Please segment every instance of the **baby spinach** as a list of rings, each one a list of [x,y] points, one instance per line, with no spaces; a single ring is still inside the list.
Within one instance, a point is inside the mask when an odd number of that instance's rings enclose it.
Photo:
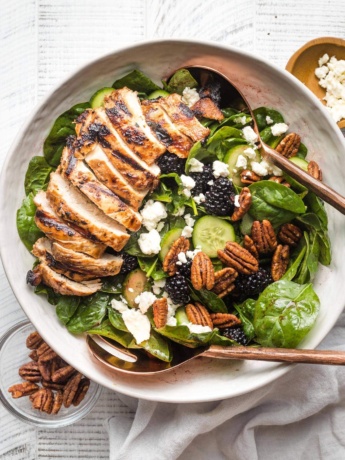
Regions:
[[[157,332],[173,341],[185,346],[192,348],[202,346],[210,342],[217,332],[217,328],[209,332],[200,333],[198,334],[190,332],[189,327],[185,325],[173,326],[169,326],[167,325],[162,328],[158,329]]]
[[[101,292],[112,294],[121,294],[123,289],[123,284],[125,276],[120,274],[115,276],[105,278],[103,283],[102,285]]]
[[[157,257],[144,258],[138,257],[138,260],[140,268],[145,272],[148,278],[151,277],[152,279],[157,281],[163,279],[167,277],[167,274],[163,271],[162,266],[162,265]]]
[[[190,151],[186,162],[185,169],[187,175],[190,169],[190,163],[193,158],[194,158],[204,163],[206,163],[214,161],[218,159],[217,155],[213,153],[212,153],[201,144],[201,141],[195,143]]]
[[[62,295],[57,293],[51,288],[40,283],[35,289],[35,294],[40,295],[46,295],[47,299],[50,304],[56,306],[56,313],[61,322],[66,325],[72,317],[77,309],[82,297],[74,296],[70,296]]]
[[[136,344],[134,337],[129,332],[125,332],[114,328],[108,319],[102,321],[99,325],[91,328],[86,332],[89,334],[94,334],[103,336],[113,340],[117,342],[121,345],[126,348],[140,348]]]
[[[302,199],[291,189],[273,181],[263,180],[250,185],[249,188],[252,195],[252,204],[249,213],[253,219],[262,221],[262,220],[266,219],[270,221],[274,227],[278,227],[284,223],[289,222],[299,214],[303,214],[305,211],[305,206]]]
[[[228,310],[223,300],[214,293],[205,289],[202,289],[197,291],[190,287],[190,291],[192,299],[201,303],[209,309],[215,313],[227,313]]]
[[[222,346],[224,347],[233,346],[238,346],[239,344],[235,341],[219,334],[220,333],[215,333],[211,339],[209,344]]]
[[[148,95],[154,91],[162,89],[157,85],[148,77],[139,70],[133,70],[133,71],[121,78],[117,80],[113,83],[112,87],[116,89],[120,89],[126,87],[134,91]]]
[[[34,244],[38,239],[44,235],[38,228],[35,223],[34,217],[36,211],[36,207],[33,200],[34,196],[33,193],[29,193],[27,197],[23,201],[21,207],[17,210],[16,221],[18,233],[21,240],[28,250],[31,251]]]
[[[270,125],[267,123],[267,121],[266,117],[270,117],[273,122],[271,125],[277,123],[283,123],[284,119],[282,115],[277,111],[273,109],[265,107],[259,107],[253,111],[258,127],[259,131],[261,131]]]
[[[107,307],[109,299],[109,295],[100,291],[92,295],[84,298],[83,298],[79,304],[74,314],[71,319],[67,324],[67,329],[74,334],[78,334],[87,331],[92,328],[93,328],[101,323],[105,316],[107,311]]]
[[[307,147],[302,143],[301,143],[298,151],[296,155],[298,157],[302,159],[305,159],[307,155],[308,151]]]
[[[292,256],[287,270],[283,276],[282,279],[290,281],[292,281],[295,277],[297,273],[303,259],[305,255],[307,249],[306,245],[304,245],[298,250],[297,254],[292,254]]]
[[[284,135],[278,136],[273,135],[272,132],[271,127],[266,127],[264,130],[260,131],[260,136],[263,142],[273,148],[276,148],[277,146],[284,137]]]
[[[241,319],[243,330],[248,340],[252,340],[254,338],[255,334],[253,323],[255,308],[256,300],[248,298],[243,303],[239,304],[234,304],[234,308],[238,313],[240,319]]]
[[[311,284],[300,285],[290,281],[280,280],[270,285],[262,292],[257,301],[255,306],[254,327],[256,336],[255,340],[261,345],[270,347],[295,348],[307,334],[315,323],[318,314],[320,301]]]
[[[109,306],[108,309],[108,318],[113,327],[117,329],[125,332],[129,332],[123,320],[121,313]]]
[[[198,83],[187,69],[180,69],[174,73],[174,74],[169,80],[167,84],[163,82],[165,90],[171,93],[175,93],[182,94],[183,90],[187,87],[192,88],[196,88],[198,85]]]
[[[34,156],[30,161],[25,177],[24,185],[26,196],[31,192],[35,194],[40,190],[44,189],[45,185],[48,183],[50,174],[54,169],[50,166],[49,166],[44,157]]]
[[[150,338],[139,345],[152,355],[161,360],[166,362],[170,362],[173,356],[168,341],[163,338],[163,337],[153,330],[151,329]]]
[[[53,167],[57,167],[59,165],[62,152],[66,144],[66,141],[69,136],[75,134],[75,121],[86,109],[90,107],[90,103],[81,103],[77,104],[59,116],[55,121],[47,138],[45,139],[43,147],[44,156],[48,164]]]
[[[319,219],[323,228],[323,229],[327,230],[328,224],[328,219],[327,214],[325,210],[324,203],[321,199],[312,192],[309,192],[304,199],[309,211],[315,214]]]

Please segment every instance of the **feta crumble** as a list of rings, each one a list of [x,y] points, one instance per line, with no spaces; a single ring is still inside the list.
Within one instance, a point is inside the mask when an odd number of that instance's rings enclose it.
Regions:
[[[240,117],[234,118],[234,122],[237,124],[240,124],[245,125],[246,123],[246,116],[244,116]]]
[[[198,204],[200,205],[202,203],[206,201],[206,198],[204,194],[202,193],[201,193],[198,195],[193,197],[194,201]]]
[[[139,238],[138,240],[138,244],[142,252],[147,255],[152,255],[157,254],[159,253],[161,248],[160,246],[161,238],[157,230],[153,229],[147,233],[142,233]]]
[[[269,174],[272,174],[276,176],[280,176],[283,174],[282,170],[270,162],[266,160],[262,160],[259,164],[259,162],[253,162],[251,163],[252,171],[258,175],[262,177],[263,177]]]
[[[182,231],[181,237],[182,236],[186,238],[191,238],[193,233],[193,228],[190,226],[185,226]]]
[[[189,163],[190,167],[189,171],[192,172],[203,172],[204,168],[204,164],[195,158],[192,158]]]
[[[122,301],[121,301],[114,299],[111,302],[111,307],[116,310],[120,313],[122,313],[128,309],[128,308],[127,304]]]
[[[274,136],[279,136],[285,133],[288,129],[288,125],[284,123],[276,123],[271,127],[271,131]]]
[[[187,258],[185,253],[184,252],[180,252],[177,257],[178,257],[178,261],[182,263],[180,264],[186,264],[187,262]]]
[[[137,304],[139,309],[143,314],[146,313],[150,306],[152,306],[155,301],[158,298],[151,292],[145,291],[135,297],[135,303]]]
[[[211,332],[212,330],[209,326],[205,326],[193,324],[192,323],[188,323],[186,324],[192,334],[193,333],[197,334]]]
[[[249,126],[247,126],[242,129],[243,134],[245,139],[248,143],[253,144],[258,141],[258,137],[254,130]]]
[[[180,217],[178,216],[183,216],[183,215],[185,212],[185,206],[180,206],[182,207],[178,208],[176,212],[172,214],[175,216]]]
[[[184,218],[185,221],[187,226],[193,227],[195,223],[195,219],[193,219],[189,213],[185,215]]]
[[[254,149],[250,147],[246,149],[243,152],[243,153],[247,158],[252,160],[256,158],[256,153]]]
[[[330,59],[328,54],[326,53],[319,59],[318,63],[320,67],[327,63],[329,60]]]
[[[192,107],[200,98],[198,93],[196,89],[195,88],[191,88],[187,87],[183,90],[182,95],[182,102],[188,106],[188,107]]]
[[[181,179],[183,187],[184,187],[183,192],[186,197],[189,198],[191,197],[191,192],[190,192],[195,186],[196,185],[195,182],[192,177],[184,175],[181,175]]]
[[[148,231],[152,230],[156,228],[159,222],[167,217],[167,212],[164,204],[158,201],[148,200],[144,207],[140,212],[142,218],[142,222],[144,226]]]
[[[196,254],[201,251],[201,247],[199,246],[197,246],[194,250],[190,250],[186,252],[187,259],[188,257],[189,259],[193,260]]]
[[[239,169],[240,168],[246,168],[247,166],[247,160],[243,155],[239,155],[237,159],[237,161],[235,167]]]
[[[214,160],[212,167],[213,171],[213,175],[215,178],[224,177],[228,177],[229,175],[229,169],[228,165],[220,161],[216,160],[215,162]]]
[[[165,287],[166,281],[165,279],[161,279],[163,280],[158,280],[154,281],[153,285],[152,286],[152,290],[155,295],[159,295],[160,294],[162,289]]]
[[[235,195],[234,204],[235,207],[240,207],[239,199],[240,195]]]
[[[269,125],[274,123],[274,122],[270,116],[268,114],[266,117],[266,123]]]
[[[212,180],[208,181],[207,184],[211,186],[214,185],[214,181]]]
[[[133,308],[128,309],[122,313],[122,317],[125,324],[130,333],[134,336],[137,344],[139,344],[146,340],[148,340],[150,336],[150,330],[151,328],[149,318],[140,312],[142,311]]]

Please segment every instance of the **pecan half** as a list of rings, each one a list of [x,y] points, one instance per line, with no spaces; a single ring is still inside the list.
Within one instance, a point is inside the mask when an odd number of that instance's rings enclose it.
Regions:
[[[74,406],[78,406],[85,397],[86,394],[90,386],[90,380],[87,378],[83,378],[80,382],[76,393],[72,402]]]
[[[273,181],[282,185],[287,186],[285,187],[290,188],[290,184],[285,180],[283,176],[272,176],[267,180]]]
[[[250,252],[241,246],[237,243],[233,242],[227,242],[224,250],[219,250],[217,251],[219,259],[226,265],[233,268],[240,273],[245,274],[250,274],[258,271],[259,266],[258,261]]]
[[[57,414],[60,410],[62,406],[63,402],[63,392],[59,390],[55,393],[53,405],[52,407],[51,414]]]
[[[168,306],[167,299],[165,298],[160,298],[162,299],[157,299],[153,304],[153,318],[156,328],[161,328],[165,326],[167,321],[168,310]]]
[[[261,177],[252,171],[250,170],[243,170],[240,175],[240,179],[242,183],[242,184],[249,185],[253,183],[257,182],[261,180]]]
[[[28,355],[30,359],[31,359],[36,362],[38,361],[38,356],[37,351],[35,348],[34,351],[33,349],[29,355]]]
[[[302,232],[299,227],[295,225],[290,223],[285,223],[287,224],[282,225],[278,234],[278,239],[283,243],[293,247],[297,245],[300,240],[302,236]]]
[[[48,388],[52,390],[63,390],[65,385],[66,384],[60,384],[49,381],[43,380],[41,382],[43,387],[46,388]]]
[[[193,287],[197,290],[200,290],[204,288],[208,290],[212,289],[214,285],[214,270],[213,265],[210,258],[206,254],[202,252],[198,252],[195,256],[192,263],[191,270],[191,279]]]
[[[10,387],[8,390],[12,395],[13,398],[18,398],[31,395],[32,394],[38,391],[39,389],[38,385],[32,382],[24,382],[22,383],[16,384]]]
[[[301,142],[301,138],[298,134],[294,133],[291,133],[286,136],[281,141],[276,148],[276,151],[281,154],[286,158],[290,158],[296,155],[298,152]]]
[[[41,362],[39,359],[38,363],[38,367],[43,379],[49,381],[51,378],[51,371],[52,367],[51,362],[47,361],[48,362]]]
[[[169,276],[173,276],[176,272],[178,267],[176,263],[178,260],[178,254],[182,252],[186,252],[190,247],[189,240],[182,236],[176,240],[171,247],[165,257],[163,263],[163,270],[168,273]]]
[[[243,241],[243,247],[247,250],[257,259],[259,259],[259,254],[254,242],[250,236],[249,235],[245,235]]]
[[[31,399],[32,401],[32,405],[34,408],[47,413],[50,414],[52,411],[54,399],[54,395],[52,391],[52,390],[45,388],[41,388],[40,390],[35,393]]]
[[[26,347],[33,350],[36,349],[42,344],[43,340],[37,331],[35,331],[28,336],[26,340]]]
[[[68,381],[64,389],[63,394],[63,403],[66,408],[70,407],[72,403],[76,393],[78,389],[79,384],[83,375],[78,372],[72,376]]]
[[[223,328],[236,326],[240,324],[241,324],[241,320],[239,318],[232,314],[228,313],[214,313],[210,315],[213,323],[214,327]]]
[[[215,293],[221,298],[225,296],[231,292],[235,287],[235,279],[237,278],[238,274],[236,270],[230,267],[227,267],[215,273],[214,278],[215,276],[215,282],[214,286],[212,290]]]
[[[322,172],[318,164],[314,161],[310,161],[308,164],[307,169],[308,173],[313,177],[318,180],[322,181]]]
[[[258,221],[254,221],[252,226],[251,233],[252,238],[258,250],[259,254],[267,254],[272,252],[276,249],[277,245],[277,240],[272,224],[267,220],[263,220],[262,222]]]
[[[231,217],[232,222],[233,221],[237,221],[243,218],[244,215],[249,211],[252,201],[252,196],[250,191],[249,188],[245,187],[241,190],[239,197],[238,202],[239,200],[239,207],[235,207],[235,209]]]
[[[46,362],[58,357],[58,356],[55,352],[55,351],[50,348],[49,345],[44,342],[43,342],[37,350],[37,354],[40,362]]]
[[[75,369],[71,366],[69,365],[58,369],[54,372],[52,373],[51,378],[52,382],[57,383],[63,383],[67,381],[75,371]]]
[[[19,369],[19,374],[24,380],[32,382],[39,382],[41,379],[41,375],[38,364],[36,362],[32,361],[30,362],[22,365]]]
[[[278,245],[276,249],[272,259],[271,270],[272,277],[274,281],[278,281],[283,276],[287,269],[289,261],[289,246],[287,245]]]
[[[210,315],[206,308],[201,304],[199,302],[195,302],[195,304],[188,304],[186,307],[186,313],[189,320],[192,324],[200,325],[205,326],[209,326],[212,330],[213,328],[213,323]]]

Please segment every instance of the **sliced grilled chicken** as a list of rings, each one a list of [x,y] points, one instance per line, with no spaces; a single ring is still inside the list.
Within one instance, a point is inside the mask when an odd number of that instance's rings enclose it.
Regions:
[[[93,151],[86,156],[85,161],[92,170],[97,178],[109,189],[120,197],[124,202],[130,206],[136,211],[138,210],[145,196],[149,190],[139,191],[133,188],[124,178],[112,164],[106,155],[100,147],[101,146],[96,145]]]
[[[101,289],[102,283],[97,280],[85,281],[80,283],[69,279],[53,270],[45,263],[41,263],[33,270],[28,272],[27,278],[27,282],[33,285],[36,285],[42,282],[46,285],[51,287],[54,291],[60,294],[65,295],[88,296],[96,292]]]
[[[63,275],[72,280],[78,282],[93,280],[98,283],[100,280],[95,278],[94,274],[79,273],[72,271],[67,267],[55,259],[52,254],[52,245],[51,241],[47,238],[39,238],[34,245],[32,250],[32,254],[49,267],[56,272]]]
[[[203,139],[210,133],[209,129],[204,127],[197,119],[194,115],[190,108],[182,102],[182,97],[177,94],[172,94],[168,96],[159,99],[159,103],[169,116],[176,127],[184,134],[190,138],[195,142]]]
[[[33,200],[37,208],[35,216],[35,223],[40,230],[45,233],[48,238],[58,241],[66,247],[68,247],[78,252],[82,252],[93,257],[100,257],[104,252],[106,248],[104,244],[91,240],[90,237],[96,239],[90,234],[88,238],[79,232],[86,233],[83,229],[79,228],[79,231],[69,225],[58,216],[50,204],[44,191],[39,191]]]
[[[92,274],[96,277],[114,276],[120,272],[123,261],[121,257],[106,253],[99,259],[94,259],[83,254],[75,252],[65,248],[57,243],[52,243],[52,254],[55,259],[74,271],[85,273]]]
[[[125,228],[107,216],[101,211],[69,182],[68,180],[58,173],[51,173],[50,180],[47,190],[47,197],[58,215],[64,219],[75,224],[91,233],[100,241],[120,252],[130,237]]]
[[[114,92],[105,98],[104,105],[107,114],[110,120],[121,136],[135,153],[141,157],[147,164],[152,165],[158,157],[162,155],[166,150],[165,146],[154,136],[146,122],[137,93],[125,87]]]
[[[141,216],[130,207],[123,202],[117,195],[100,182],[82,160],[77,160],[74,155],[71,149],[65,147],[62,156],[60,166],[66,177],[100,209],[108,216],[132,231],[138,231],[141,225]]]
[[[186,158],[194,143],[174,125],[171,120],[158,101],[147,100],[142,102],[142,109],[148,124],[162,144],[164,144],[168,151],[175,154],[181,158]]]
[[[88,109],[84,112],[77,118],[75,128],[78,138],[74,138],[72,141],[74,150],[76,155],[83,157],[92,150],[97,139],[97,131],[90,129],[90,125],[94,123],[95,114],[92,109]]]
[[[213,119],[218,121],[222,121],[224,119],[224,115],[215,103],[211,98],[205,97],[206,98],[199,99],[191,108],[196,117],[200,118],[204,118]]]

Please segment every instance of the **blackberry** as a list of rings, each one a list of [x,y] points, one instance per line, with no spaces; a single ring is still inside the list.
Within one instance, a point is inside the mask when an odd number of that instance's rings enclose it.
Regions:
[[[188,258],[187,263],[183,263],[183,264],[178,266],[177,273],[187,278],[190,278],[191,272],[192,260]]]
[[[219,216],[228,216],[232,214],[234,210],[235,190],[232,184],[228,179],[223,177],[219,177],[205,194],[206,200],[204,204],[205,209],[208,214]]]
[[[177,274],[167,279],[166,283],[165,288],[168,293],[174,304],[187,304],[190,299],[189,293],[189,289],[186,278],[179,274]]]
[[[123,263],[121,267],[120,274],[126,274],[131,271],[137,268],[139,265],[136,257],[128,254],[124,252],[125,253],[120,254],[123,260]]]
[[[167,152],[161,156],[158,160],[157,163],[161,171],[161,174],[176,173],[180,175],[184,173],[186,160],[178,157],[174,154]]]
[[[222,334],[224,336],[232,340],[233,340],[242,345],[247,345],[249,341],[244,332],[242,328],[243,327],[238,326],[237,327],[225,328],[223,329]]]
[[[240,294],[240,298],[246,299],[246,298],[259,295],[267,286],[273,282],[272,276],[269,270],[261,267],[258,271],[252,274],[248,275],[239,274],[235,282],[236,293]]]
[[[212,165],[204,165],[204,168],[202,172],[198,172],[190,173],[190,175],[193,179],[195,182],[195,186],[191,191],[192,195],[195,196],[199,195],[201,193],[205,194],[207,190],[208,190],[210,186],[208,184],[209,181],[214,180],[214,177],[212,171]]]

